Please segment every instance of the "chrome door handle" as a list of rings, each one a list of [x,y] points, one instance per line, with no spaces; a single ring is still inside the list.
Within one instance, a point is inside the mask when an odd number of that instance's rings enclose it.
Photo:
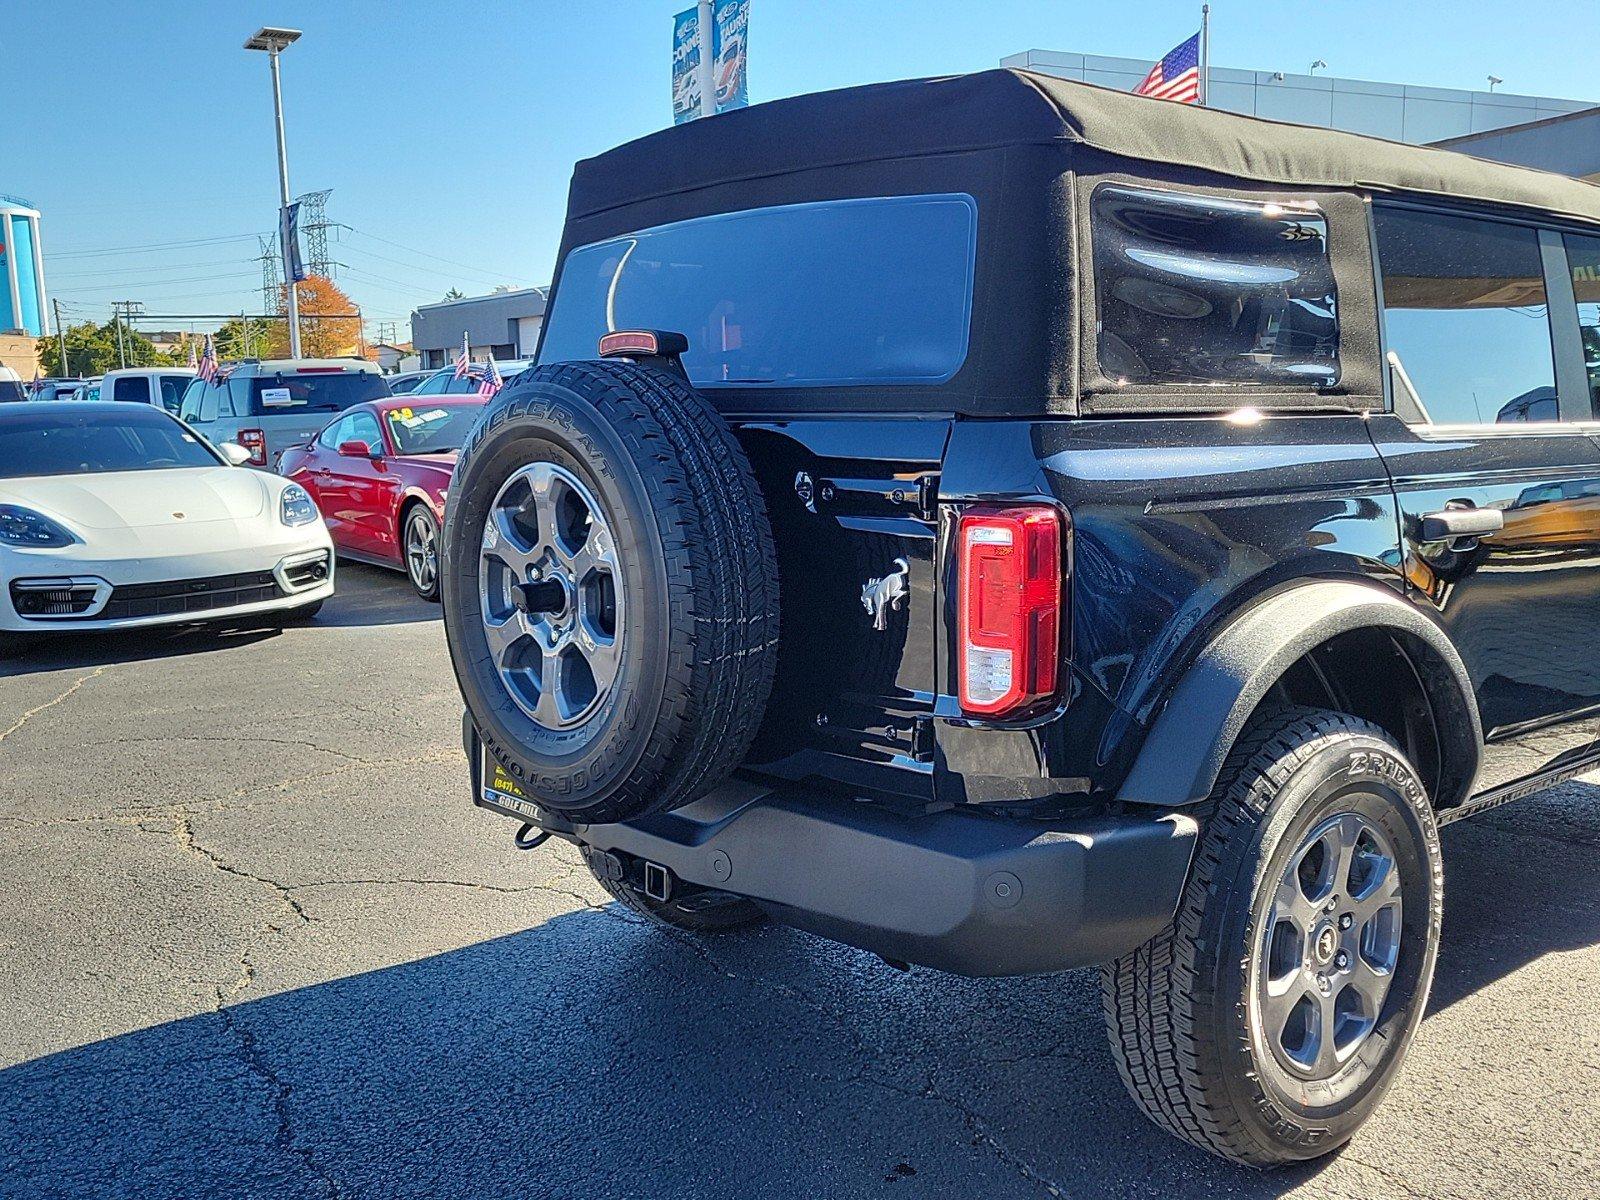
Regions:
[[[1501,531],[1504,526],[1504,512],[1499,509],[1471,508],[1446,508],[1423,516],[1420,525],[1420,540],[1427,542],[1445,542],[1479,537]]]

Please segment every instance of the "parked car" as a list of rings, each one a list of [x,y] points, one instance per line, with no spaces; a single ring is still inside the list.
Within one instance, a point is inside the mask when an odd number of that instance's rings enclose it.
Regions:
[[[394,374],[385,377],[392,395],[403,395],[413,391],[424,381],[432,375],[432,371],[421,370]]]
[[[96,376],[77,381],[68,394],[66,398],[70,400],[79,402],[88,401],[98,401],[100,397],[100,391],[101,377]]]
[[[30,386],[30,401],[49,401],[70,399],[72,395],[84,381],[78,378],[62,378],[50,377],[41,379]]]
[[[306,488],[322,511],[339,555],[405,571],[415,591],[426,600],[438,599],[438,538],[457,452],[484,405],[477,397],[432,398],[413,407],[410,396],[357,405],[333,421],[306,445],[285,450],[279,472]]]
[[[475,361],[464,375],[458,376],[453,366],[438,369],[430,373],[426,379],[412,390],[411,394],[415,396],[450,395],[466,395],[478,392],[483,382],[486,364]],[[495,364],[503,382],[508,383],[531,365],[533,360],[510,360]]]
[[[28,399],[22,382],[17,372],[11,368],[0,366],[0,403],[22,402]]]
[[[44,402],[0,410],[0,627],[0,648],[24,634],[60,633],[247,618],[275,624],[312,618],[334,587],[333,549],[328,533],[308,493],[292,481],[237,467],[247,453],[236,444],[213,448],[156,405]]]
[[[196,372],[190,368],[166,367],[150,368],[125,368],[107,372],[100,384],[101,397],[109,401],[132,402],[158,405],[173,416],[178,414],[183,391],[196,379]]]
[[[297,360],[246,360],[225,366],[210,382],[197,378],[185,389],[180,406],[180,418],[215,444],[232,440],[250,451],[248,465],[271,470],[284,449],[310,441],[325,424],[329,416],[360,403],[389,396],[388,388],[374,363],[349,359],[301,359]]]
[[[538,363],[491,402],[462,449],[447,508],[442,598],[478,803],[520,822],[519,844],[566,839],[617,901],[661,924],[713,933],[768,916],[886,957],[976,976],[1040,973],[1098,963],[1112,1053],[1131,1097],[1156,1124],[1210,1152],[1257,1166],[1312,1159],[1346,1143],[1393,1084],[1428,1004],[1444,908],[1440,828],[1600,765],[1599,506],[1600,373],[1583,358],[1600,322],[1600,190],[1580,181],[1423,148],[1148,99],[1026,72],[1003,70],[802,96],[655,133],[577,165]],[[1586,1028],[1552,1021],[1549,1053],[1579,1053]]]

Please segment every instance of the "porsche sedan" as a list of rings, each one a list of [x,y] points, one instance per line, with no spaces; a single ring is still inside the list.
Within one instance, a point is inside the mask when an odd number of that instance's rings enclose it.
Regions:
[[[274,624],[311,618],[334,589],[332,544],[317,508],[305,489],[281,478],[240,467],[248,452],[237,446],[214,448],[175,418],[157,407],[106,402],[43,402],[0,409],[0,643],[21,634],[113,629],[251,618]]]
[[[404,571],[415,591],[426,600],[439,599],[439,532],[443,522],[446,498],[458,451],[486,402],[475,395],[411,395],[357,404],[330,423],[307,445],[285,449],[278,470],[310,493],[322,511],[338,553],[347,558]]]

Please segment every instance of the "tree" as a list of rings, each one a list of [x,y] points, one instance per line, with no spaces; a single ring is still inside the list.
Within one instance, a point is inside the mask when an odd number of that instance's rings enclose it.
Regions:
[[[68,327],[65,332],[67,363],[61,364],[58,338],[53,337],[37,339],[42,372],[57,377],[93,376],[117,368],[125,359],[128,366],[151,366],[170,365],[177,360],[170,354],[158,352],[151,341],[126,325],[122,326],[122,352],[119,356],[117,326],[115,321],[102,324],[86,322]]]
[[[247,358],[264,358],[269,356],[272,342],[271,331],[272,322],[256,319],[241,319],[228,320],[216,332],[214,339],[218,358],[225,360],[235,360]]]
[[[454,301],[464,299],[464,294],[458,288],[452,287],[443,298],[444,301]]]
[[[361,324],[354,301],[329,278],[314,275],[295,286],[300,312],[301,355],[308,357],[343,357],[357,355],[362,347]],[[269,357],[288,357],[288,330],[286,321],[272,321],[269,337]]]

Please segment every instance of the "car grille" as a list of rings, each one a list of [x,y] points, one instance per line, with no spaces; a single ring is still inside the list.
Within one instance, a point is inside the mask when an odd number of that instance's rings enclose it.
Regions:
[[[106,620],[193,613],[273,600],[285,595],[271,570],[212,577],[115,587],[105,607],[95,618]]]
[[[98,589],[93,583],[80,583],[69,580],[20,580],[10,583],[10,594],[15,612],[26,618],[60,618],[83,614],[93,605]]]

